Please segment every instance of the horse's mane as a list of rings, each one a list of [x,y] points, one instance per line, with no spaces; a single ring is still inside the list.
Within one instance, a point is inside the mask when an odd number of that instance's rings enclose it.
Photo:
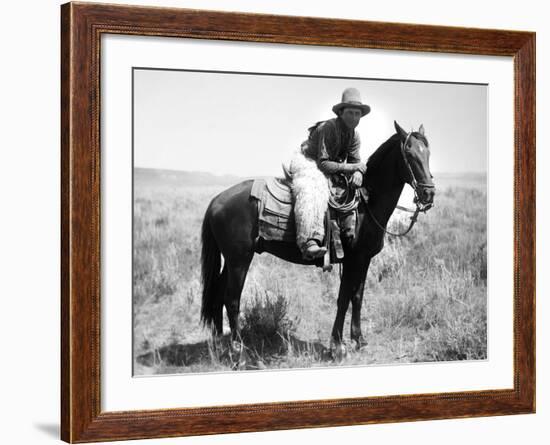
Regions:
[[[391,149],[399,144],[395,143],[399,140],[399,135],[396,133],[378,147],[378,149],[371,155],[369,157],[367,161],[367,169],[370,171],[376,170],[382,161],[391,150]]]
[[[398,133],[394,133],[390,138],[380,145],[372,155],[368,157],[367,164],[367,170],[371,172],[377,170],[379,166],[385,158],[388,153],[395,147],[399,147],[399,143],[400,137]],[[418,132],[412,132],[411,136],[414,137],[424,143],[425,146],[428,146],[428,142],[425,136]]]

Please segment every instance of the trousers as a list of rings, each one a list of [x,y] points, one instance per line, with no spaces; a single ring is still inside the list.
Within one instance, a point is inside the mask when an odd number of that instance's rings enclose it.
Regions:
[[[298,247],[303,251],[308,240],[313,239],[322,244],[324,237],[324,216],[328,205],[329,197],[328,178],[319,170],[315,161],[304,156],[300,150],[293,154],[290,164],[290,171],[292,175],[292,191],[294,199],[294,209],[297,235],[296,240]]]

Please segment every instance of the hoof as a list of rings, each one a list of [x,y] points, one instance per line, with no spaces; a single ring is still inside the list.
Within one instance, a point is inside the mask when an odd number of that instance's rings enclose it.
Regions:
[[[344,344],[340,343],[338,344],[332,345],[331,350],[332,348],[332,355],[335,361],[338,362],[344,361],[342,360],[347,357],[347,350]]]
[[[247,369],[247,364],[246,360],[243,359],[233,363],[231,367],[232,370],[242,370]]]
[[[360,339],[356,339],[352,340],[353,349],[356,351],[359,351],[364,349],[367,347],[368,343],[363,337],[358,338]]]
[[[235,341],[231,341],[230,347],[231,349],[232,369],[235,370],[239,370],[246,369],[247,364],[245,348],[242,342],[234,340]]]

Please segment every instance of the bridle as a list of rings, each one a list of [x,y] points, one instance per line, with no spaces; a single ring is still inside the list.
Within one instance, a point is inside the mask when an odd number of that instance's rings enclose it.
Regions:
[[[433,207],[433,203],[425,204],[421,203],[420,197],[418,191],[419,186],[425,189],[431,188],[435,188],[435,184],[430,184],[424,183],[417,181],[408,159],[406,155],[405,149],[410,138],[413,132],[409,132],[404,142],[401,144],[400,149],[405,165],[409,173],[411,180],[410,184],[413,189],[415,197],[414,201],[417,207],[421,209],[420,212],[425,212]],[[403,209],[399,205],[398,208]]]
[[[435,188],[435,184],[428,184],[417,181],[408,159],[406,155],[405,148],[413,132],[412,131],[407,134],[404,142],[401,143],[400,148],[401,154],[411,179],[410,184],[413,189],[415,197],[413,202],[415,203],[417,209],[413,210],[402,206],[397,205],[396,208],[413,214],[410,218],[410,224],[406,231],[401,233],[394,233],[389,231],[376,220],[368,204],[366,206],[369,213],[372,219],[378,227],[386,233],[393,236],[404,236],[409,233],[416,222],[420,213],[426,213],[429,209],[433,207],[433,203],[424,204],[422,203],[418,192],[418,188],[421,187],[425,189]]]

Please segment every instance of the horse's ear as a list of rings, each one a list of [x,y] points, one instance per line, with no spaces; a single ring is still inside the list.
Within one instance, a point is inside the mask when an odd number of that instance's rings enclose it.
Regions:
[[[400,136],[402,140],[405,140],[407,136],[407,132],[395,121],[394,120],[394,125],[397,132]]]
[[[419,133],[423,136],[425,136],[425,130],[423,124],[421,124],[419,128]]]

